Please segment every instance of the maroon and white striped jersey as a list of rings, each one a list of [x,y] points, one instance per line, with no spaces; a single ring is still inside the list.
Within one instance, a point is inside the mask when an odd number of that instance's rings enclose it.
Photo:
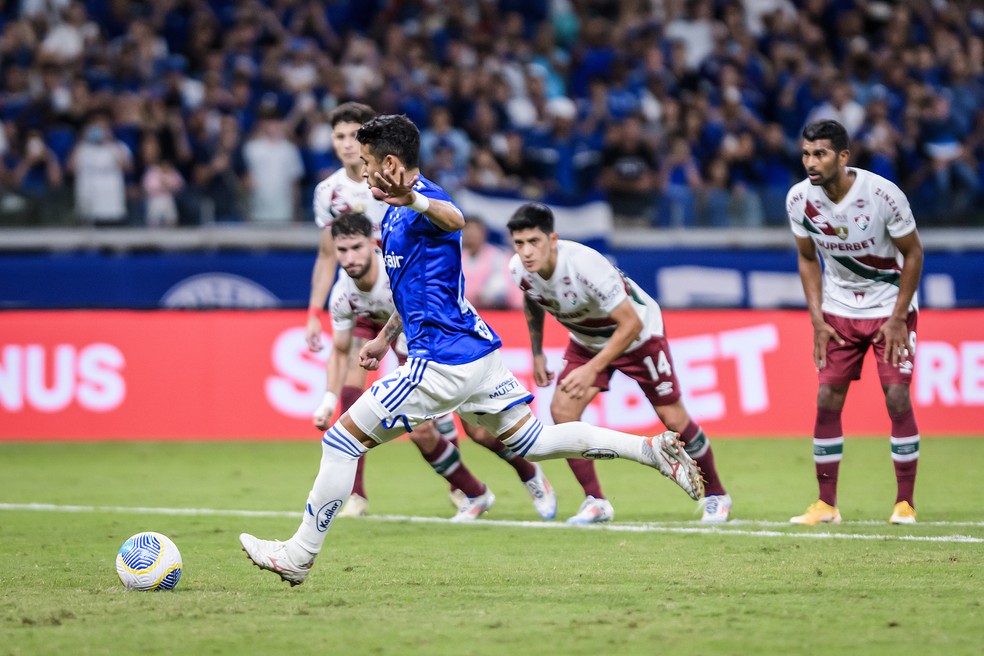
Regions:
[[[788,193],[786,207],[791,229],[795,237],[812,238],[824,261],[822,310],[833,314],[850,318],[875,318],[890,316],[897,300],[903,257],[892,239],[902,237],[916,230],[916,224],[906,196],[897,186],[887,179],[862,169],[849,168],[856,176],[851,188],[839,204],[833,204],[820,186],[813,186],[807,178],[793,186]],[[914,295],[910,309],[917,310],[917,300]]]
[[[526,271],[517,254],[510,261],[510,271],[513,279],[529,299],[538,304],[557,319],[568,330],[572,340],[593,351],[599,351],[607,344],[618,325],[610,314],[624,301],[629,300],[643,324],[642,332],[626,351],[631,351],[655,336],[662,336],[664,327],[659,305],[630,279],[623,274],[600,253],[582,244],[558,239],[556,267],[550,279],[544,279],[539,274]]]

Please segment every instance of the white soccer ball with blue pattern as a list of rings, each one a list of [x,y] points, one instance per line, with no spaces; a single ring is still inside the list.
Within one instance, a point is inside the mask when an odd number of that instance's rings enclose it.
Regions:
[[[153,590],[170,590],[176,587],[182,574],[182,561],[180,553],[174,542],[164,535],[154,532],[141,532],[127,539],[120,548],[116,560],[116,567],[119,578],[125,587],[130,590],[148,591]]]

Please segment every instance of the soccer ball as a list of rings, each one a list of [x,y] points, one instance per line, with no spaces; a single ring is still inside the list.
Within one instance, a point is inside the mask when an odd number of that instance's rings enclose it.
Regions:
[[[168,537],[156,532],[144,532],[134,535],[125,541],[119,550],[116,560],[116,567],[119,578],[127,589],[143,591],[154,590],[170,590],[176,587],[182,574],[182,559],[177,547]]]

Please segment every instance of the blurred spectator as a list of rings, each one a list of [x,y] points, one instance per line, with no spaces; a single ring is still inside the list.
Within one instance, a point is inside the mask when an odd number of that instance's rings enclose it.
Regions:
[[[13,124],[8,124],[7,148],[2,157],[2,177],[0,181],[0,189],[7,190],[0,211],[8,215],[19,214],[21,221],[25,221],[31,216],[40,216],[45,223],[60,222],[60,218],[52,215],[58,206],[50,202],[53,195],[58,194],[63,183],[63,170],[57,156],[47,145],[40,130],[31,128],[21,137],[14,128]]]
[[[521,309],[523,305],[523,296],[521,290],[513,283],[509,273],[509,260],[512,254],[488,242],[488,228],[482,220],[474,216],[467,216],[462,233],[462,267],[465,280],[465,298],[479,309]]]
[[[185,181],[170,160],[162,158],[160,144],[156,135],[146,134],[141,143],[141,158],[146,166],[141,181],[141,187],[145,196],[144,214],[145,224],[151,227],[173,227],[177,225],[179,217],[176,195],[184,187]]]
[[[460,171],[464,171],[468,164],[471,152],[471,143],[465,131],[453,126],[450,111],[446,105],[435,105],[430,112],[430,124],[421,130],[420,141],[420,163],[422,168],[426,169],[436,161],[438,149],[443,148],[450,151],[451,160],[450,164]]]
[[[663,227],[690,227],[696,224],[696,196],[703,187],[703,181],[698,162],[691,152],[690,144],[682,135],[671,136],[669,151],[660,168],[660,186],[663,190],[657,206],[656,225]]]
[[[473,150],[471,159],[468,166],[465,184],[472,189],[481,190],[492,192],[511,190],[519,190],[519,185],[515,181],[508,178],[490,149],[485,147],[480,147]]]
[[[710,54],[714,42],[713,35],[714,24],[713,15],[713,4],[711,0],[686,0],[685,4],[684,15],[673,18],[667,25],[665,34],[666,38],[683,44],[685,55],[685,62],[688,69],[697,71],[706,56]]]
[[[978,202],[984,179],[984,22],[972,2],[862,2],[855,0],[761,0],[519,1],[470,3],[283,0],[166,0],[150,3],[21,0],[0,12],[0,116],[16,133],[10,156],[22,158],[22,134],[37,128],[63,168],[85,138],[84,129],[92,112],[107,113],[114,136],[136,154],[144,134],[156,134],[162,156],[187,182],[175,197],[180,223],[234,219],[244,214],[231,202],[245,173],[257,220],[290,221],[299,194],[310,194],[317,179],[337,164],[327,143],[324,114],[346,100],[369,102],[382,113],[405,113],[422,128],[422,170],[449,183],[512,191],[523,196],[572,204],[600,197],[622,158],[603,153],[619,131],[610,127],[628,116],[638,116],[640,139],[661,168],[649,191],[659,195],[658,225],[755,224],[755,198],[769,223],[776,218],[776,180],[788,176],[774,126],[779,126],[786,149],[795,144],[806,121],[825,116],[842,122],[853,136],[852,153],[900,184],[918,211],[948,222],[984,219]],[[132,218],[145,169],[138,156],[138,169],[126,177]],[[731,208],[711,221],[703,208],[723,191]],[[929,107],[926,96],[944,96],[949,101],[949,119]],[[26,199],[6,167],[8,196]],[[278,129],[257,117],[272,108],[282,120]],[[255,153],[281,153],[281,166]]]
[[[195,164],[193,168],[193,181],[202,194],[198,201],[201,207],[201,219],[202,223],[223,222],[236,222],[244,220],[244,213],[241,205],[242,177],[244,166],[242,159],[239,123],[232,115],[221,116],[218,135],[204,135],[195,152]]]
[[[82,139],[75,147],[69,159],[68,169],[75,175],[75,195],[76,211],[82,222],[94,225],[120,225],[127,219],[125,176],[132,168],[132,157],[130,149],[121,141],[117,140],[111,131],[109,116],[98,112],[85,125]]]
[[[612,208],[615,218],[622,221],[640,218],[651,221],[654,214],[658,177],[658,164],[654,148],[643,138],[641,120],[635,116],[631,116],[609,126],[602,158],[602,164],[599,184]]]
[[[967,210],[975,200],[980,188],[971,155],[962,145],[969,135],[965,134],[956,119],[951,115],[949,101],[944,94],[928,96],[924,102],[920,139],[923,150],[928,158],[936,193],[937,206],[936,211],[945,212],[949,209],[958,214]]]
[[[250,193],[249,219],[255,223],[290,223],[296,219],[299,199],[299,183],[305,172],[299,148],[286,137],[284,123],[274,106],[267,106],[261,112],[258,128],[255,135],[245,143],[243,157],[246,169],[245,184]]]
[[[829,98],[818,106],[807,116],[806,123],[824,119],[834,120],[842,124],[848,132],[849,137],[853,139],[857,134],[864,122],[865,114],[864,107],[853,98],[853,90],[849,82],[843,79],[837,79],[832,84],[830,89]]]
[[[505,177],[507,189],[518,189],[523,197],[534,199],[542,198],[544,191],[534,182],[537,166],[536,162],[525,145],[525,138],[519,130],[510,130],[505,134],[503,150],[496,153],[496,159]]]
[[[94,23],[89,21],[85,4],[77,0],[68,4],[61,11],[61,20],[56,22],[45,36],[40,45],[39,52],[39,59],[44,62],[60,66],[72,65],[80,59],[84,53],[87,45],[93,41],[99,34],[99,27]]]
[[[547,106],[547,118],[543,127],[533,132],[527,142],[530,158],[537,164],[532,173],[535,182],[558,202],[582,202],[588,199],[596,189],[596,181],[601,159],[600,139],[579,132],[576,121],[577,111],[575,103],[567,97],[558,97],[550,100]]]
[[[755,165],[759,172],[762,206],[765,222],[774,225],[783,225],[788,220],[785,210],[785,200],[789,187],[804,176],[801,162],[799,141],[791,142],[787,140],[780,124],[771,122],[764,127]]]
[[[856,154],[856,160],[859,166],[899,184],[900,180],[898,160],[900,156],[899,147],[901,136],[898,130],[889,118],[887,91],[877,86],[873,91],[866,109],[865,120],[852,147],[852,151]]]

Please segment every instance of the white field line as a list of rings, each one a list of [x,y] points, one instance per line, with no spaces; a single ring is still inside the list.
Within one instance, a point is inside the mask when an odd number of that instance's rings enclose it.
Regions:
[[[735,520],[720,526],[704,526],[695,522],[609,523],[583,526],[573,526],[560,522],[524,521],[484,519],[476,522],[471,526],[492,526],[524,528],[588,530],[641,533],[703,534],[816,539],[885,540],[928,542],[984,543],[984,538],[956,534],[939,536],[917,536],[905,534],[863,534],[808,530],[801,531],[750,530],[755,528],[782,527],[792,528],[788,523],[747,520]],[[28,504],[0,503],[0,510],[72,513],[124,513],[181,516],[191,515],[214,516],[301,518],[300,512],[194,508],[170,508],[64,505],[34,503]],[[371,515],[359,521],[403,522],[445,524],[450,523],[449,519],[433,517],[418,517],[398,515]],[[984,522],[921,522],[916,527],[984,527]],[[880,522],[843,522],[841,526],[884,525]]]

